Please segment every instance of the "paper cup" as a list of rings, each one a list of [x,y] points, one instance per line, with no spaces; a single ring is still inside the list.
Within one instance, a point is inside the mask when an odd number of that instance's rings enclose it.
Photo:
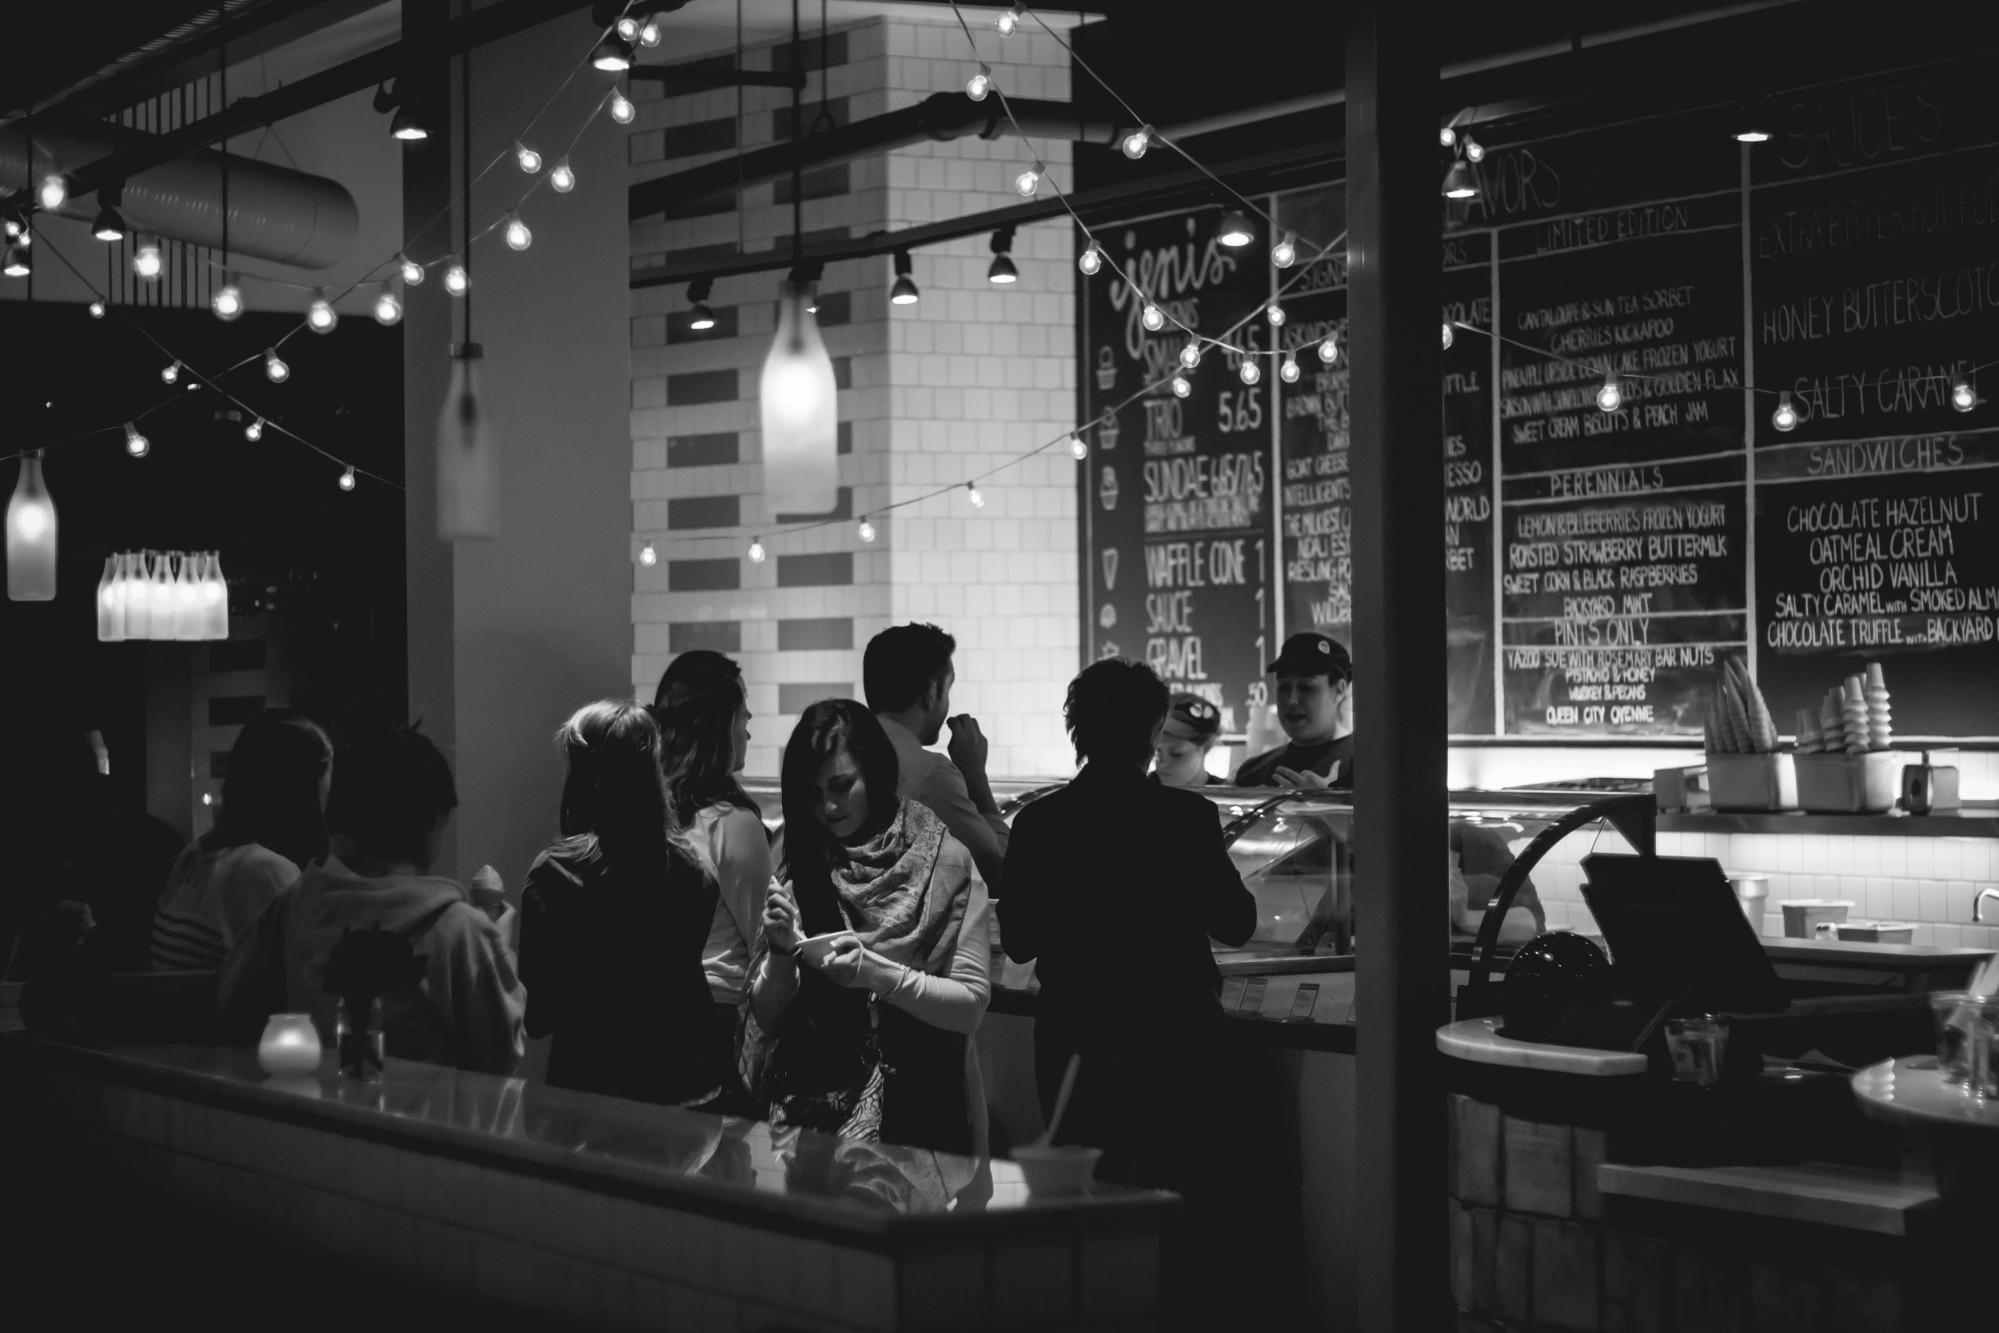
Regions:
[[[806,964],[817,970],[822,971],[832,952],[832,941],[847,933],[846,931],[826,933],[806,938],[799,945],[801,957]]]

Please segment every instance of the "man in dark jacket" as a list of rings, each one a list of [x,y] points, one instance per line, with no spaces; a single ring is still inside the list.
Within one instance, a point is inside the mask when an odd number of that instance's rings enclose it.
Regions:
[[[1224,846],[1217,807],[1201,794],[1150,782],[1145,769],[1167,712],[1168,692],[1148,666],[1111,658],[1088,666],[1069,686],[1064,719],[1084,769],[1067,787],[1025,807],[1016,817],[1006,865],[1008,893],[998,906],[1005,952],[1016,962],[1038,961],[1041,1006],[1036,1022],[1036,1065],[1044,1114],[1052,1105],[1071,1054],[1081,1055],[1080,1072],[1059,1138],[1105,1149],[1099,1174],[1107,1179],[1184,1188],[1195,1171],[1215,1087],[1215,1044],[1223,1018],[1210,939],[1241,946],[1255,932],[1256,908]]]

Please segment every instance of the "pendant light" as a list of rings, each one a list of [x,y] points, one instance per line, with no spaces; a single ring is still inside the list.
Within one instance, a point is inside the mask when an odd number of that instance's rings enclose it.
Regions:
[[[56,595],[57,514],[43,480],[41,450],[21,456],[17,485],[8,506],[6,520],[7,597],[14,601],[51,601]]]
[[[200,590],[201,638],[208,640],[224,640],[229,637],[228,616],[228,593],[226,579],[221,568],[219,550],[204,553]]]
[[[124,611],[125,597],[125,554],[113,553],[107,557],[97,591],[97,636],[100,642],[117,642],[125,639]]]
[[[499,536],[499,485],[496,443],[481,396],[478,369],[484,350],[472,338],[472,306],[468,278],[463,300],[464,340],[451,347],[452,368],[436,434],[438,537],[444,541],[489,540]],[[464,57],[461,72],[461,199],[471,197],[469,53]],[[469,267],[471,256],[469,208],[463,213],[462,262]],[[461,12],[469,11],[469,0],[464,0]]]
[[[129,552],[125,558],[121,577],[122,591],[119,600],[123,608],[123,638],[133,640],[143,640],[151,637],[151,552]]]

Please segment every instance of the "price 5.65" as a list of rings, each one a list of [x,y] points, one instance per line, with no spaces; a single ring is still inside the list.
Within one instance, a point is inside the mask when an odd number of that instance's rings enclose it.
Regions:
[[[1252,386],[1237,390],[1223,390],[1218,397],[1218,420],[1221,430],[1226,433],[1236,433],[1260,429],[1264,423],[1264,411],[1262,393]]]

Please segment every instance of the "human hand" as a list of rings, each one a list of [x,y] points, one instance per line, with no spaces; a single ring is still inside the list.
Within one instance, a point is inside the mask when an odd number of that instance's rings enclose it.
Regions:
[[[1301,771],[1286,767],[1278,767],[1274,774],[1283,785],[1295,788],[1313,790],[1323,790],[1331,787],[1332,777],[1322,777],[1309,771]],[[1334,771],[1337,772],[1337,762]]]
[[[982,780],[985,774],[989,747],[976,719],[967,713],[947,719],[952,733],[947,749],[949,756],[955,765],[970,779],[975,775]]]
[[[830,942],[828,955],[820,970],[827,978],[843,988],[852,988],[863,985],[863,967],[866,951],[859,938],[851,933],[842,933]]]
[[[761,923],[764,936],[772,948],[789,953],[797,949],[800,941],[798,908],[789,890],[773,883],[766,897]]]

